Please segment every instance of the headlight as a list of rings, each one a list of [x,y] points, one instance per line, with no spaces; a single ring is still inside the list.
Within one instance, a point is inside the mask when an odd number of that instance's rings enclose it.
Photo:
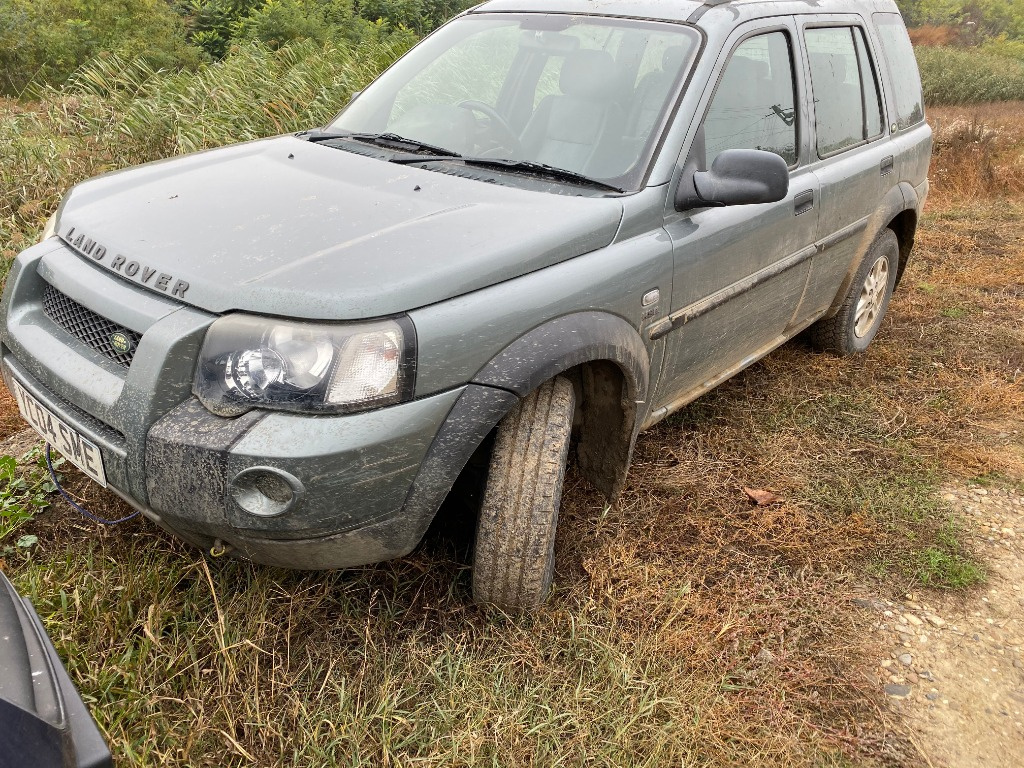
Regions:
[[[335,413],[369,409],[410,399],[414,388],[415,368],[415,334],[411,321],[405,318],[350,325],[289,322],[234,314],[214,321],[206,335],[195,380],[195,394],[212,413],[233,417],[256,407],[315,413]]]
[[[48,220],[44,228],[39,240],[40,243],[56,235],[56,230],[58,222],[59,208]]]

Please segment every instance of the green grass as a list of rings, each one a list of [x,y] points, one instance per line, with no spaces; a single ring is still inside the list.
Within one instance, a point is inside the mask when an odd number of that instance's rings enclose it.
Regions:
[[[946,589],[963,589],[976,586],[985,580],[985,571],[976,561],[955,551],[934,547],[928,547],[921,551],[916,565],[915,576],[923,586]],[[957,544],[954,549],[961,549]]]
[[[998,101],[1024,100],[1024,60],[972,48],[964,48],[944,46],[927,46],[915,48],[921,75],[925,101],[930,105],[971,104]]]

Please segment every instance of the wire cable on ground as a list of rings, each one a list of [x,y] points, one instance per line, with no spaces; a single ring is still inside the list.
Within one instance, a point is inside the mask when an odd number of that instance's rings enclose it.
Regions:
[[[67,503],[84,516],[96,522],[106,525],[114,525],[125,522],[139,515],[141,511],[137,510],[129,515],[119,519],[113,520],[108,520],[100,517],[88,511],[78,504],[61,486],[51,461],[51,445],[47,443],[45,449],[45,458],[47,467],[51,478],[57,490]]]

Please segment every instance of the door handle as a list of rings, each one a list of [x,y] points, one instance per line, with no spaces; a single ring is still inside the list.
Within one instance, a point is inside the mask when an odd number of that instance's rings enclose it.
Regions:
[[[880,172],[882,176],[884,176],[892,172],[894,167],[894,157],[890,155],[882,159],[880,166]]]
[[[807,190],[797,194],[794,198],[794,214],[798,216],[813,209],[814,198],[814,194],[813,190]]]

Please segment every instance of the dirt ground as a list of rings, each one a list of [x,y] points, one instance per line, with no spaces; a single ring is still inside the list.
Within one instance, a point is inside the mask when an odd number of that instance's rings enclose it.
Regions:
[[[951,768],[1016,768],[1024,758],[1024,527],[1024,492],[976,487],[946,489],[944,499],[972,521],[971,541],[983,556],[988,576],[986,587],[974,594],[909,593],[901,602],[869,597],[858,600],[858,604],[873,613],[879,661],[874,677],[889,699],[891,714],[917,736],[911,740],[927,765]]]

